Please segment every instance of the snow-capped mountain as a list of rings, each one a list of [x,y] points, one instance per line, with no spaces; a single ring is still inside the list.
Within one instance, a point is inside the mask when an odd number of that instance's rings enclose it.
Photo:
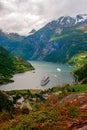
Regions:
[[[60,17],[57,21],[57,25],[64,27],[70,27],[75,25],[75,18],[73,18],[69,16],[64,16]]]
[[[60,17],[57,21],[58,24],[66,27],[67,26],[75,26],[79,23],[81,23],[86,22],[87,24],[87,14],[83,14],[81,15],[77,15],[76,17],[64,16]]]
[[[45,29],[47,29],[45,30],[51,31],[55,30],[55,33],[58,34],[62,34],[62,31],[67,28],[77,27],[80,26],[78,27],[83,26],[85,26],[87,23],[87,14],[82,14],[78,15],[76,17],[66,16],[59,17],[58,19],[53,21],[49,23],[44,27],[40,30]]]

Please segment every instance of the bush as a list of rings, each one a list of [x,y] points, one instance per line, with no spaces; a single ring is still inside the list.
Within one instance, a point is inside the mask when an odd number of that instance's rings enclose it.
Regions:
[[[10,119],[9,113],[4,110],[3,110],[1,114],[0,115],[0,122],[2,122]]]
[[[29,109],[27,107],[23,107],[22,110],[22,114],[29,114]]]
[[[73,118],[74,118],[78,117],[80,110],[78,107],[74,106],[70,106],[68,112],[69,116]]]

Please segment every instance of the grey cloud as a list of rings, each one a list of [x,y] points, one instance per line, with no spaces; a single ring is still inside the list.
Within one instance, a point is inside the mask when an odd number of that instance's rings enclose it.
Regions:
[[[0,3],[0,11],[4,10],[3,9],[3,5],[1,1]]]
[[[86,13],[87,11],[87,0],[60,0],[62,1],[58,0],[0,0],[0,28],[4,30],[5,31],[12,32],[16,32],[22,34],[27,34],[32,28],[38,29],[46,24],[46,23],[52,21],[50,20],[58,19],[58,17],[65,15],[69,15],[73,16],[80,13]]]

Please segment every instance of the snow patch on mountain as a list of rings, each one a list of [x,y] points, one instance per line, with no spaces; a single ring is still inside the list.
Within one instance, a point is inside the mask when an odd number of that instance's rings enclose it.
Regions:
[[[57,28],[55,31],[56,34],[61,34],[62,30],[61,28]]]
[[[81,15],[77,15],[76,18],[75,24],[77,24],[85,21],[86,19],[87,21],[87,14],[83,14]]]

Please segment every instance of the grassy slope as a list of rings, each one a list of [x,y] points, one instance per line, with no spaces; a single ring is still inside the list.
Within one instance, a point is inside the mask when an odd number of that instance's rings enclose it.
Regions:
[[[54,41],[62,39],[69,36],[68,34],[63,34],[65,35],[55,36],[50,40],[53,41]]]
[[[87,63],[87,52],[83,52],[85,53],[81,53],[74,56],[68,61],[69,64],[75,66],[77,68],[75,69],[80,68],[83,66],[83,65]]]
[[[15,67],[15,73],[22,73],[26,71],[33,70],[34,69],[32,65],[28,62],[16,56],[15,56],[11,59],[13,59],[13,63]]]

